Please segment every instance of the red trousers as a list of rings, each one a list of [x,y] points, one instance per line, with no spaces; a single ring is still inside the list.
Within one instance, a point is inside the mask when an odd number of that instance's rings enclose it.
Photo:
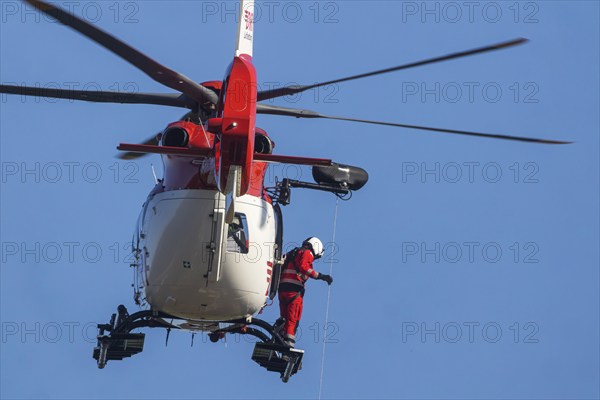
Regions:
[[[289,301],[298,294],[295,292],[279,292],[279,301],[281,317],[286,319],[283,329],[284,333],[286,339],[290,339],[295,343],[295,334],[302,315],[303,305],[303,297],[299,294],[293,301]]]

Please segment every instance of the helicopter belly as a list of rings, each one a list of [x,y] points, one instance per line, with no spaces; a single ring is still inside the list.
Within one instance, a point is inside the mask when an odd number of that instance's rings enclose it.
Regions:
[[[254,314],[264,305],[270,282],[270,270],[274,260],[275,220],[271,204],[252,196],[242,196],[236,209],[236,220],[230,225],[225,223],[225,197],[216,191],[208,190],[179,190],[161,193],[153,197],[145,207],[141,231],[141,267],[144,273],[146,299],[153,309],[184,318],[200,320],[224,320],[240,318]]]

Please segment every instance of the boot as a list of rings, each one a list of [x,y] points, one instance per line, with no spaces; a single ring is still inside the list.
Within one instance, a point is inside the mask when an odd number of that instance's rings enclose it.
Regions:
[[[277,319],[273,325],[273,329],[274,331],[279,333],[279,332],[285,323],[285,318],[281,317]]]

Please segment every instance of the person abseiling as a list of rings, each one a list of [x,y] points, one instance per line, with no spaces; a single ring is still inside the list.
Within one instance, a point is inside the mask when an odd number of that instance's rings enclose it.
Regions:
[[[295,335],[302,315],[303,307],[303,298],[305,290],[305,283],[310,278],[326,281],[330,286],[334,279],[329,275],[317,272],[313,268],[313,261],[319,258],[323,255],[324,249],[322,242],[316,237],[310,237],[303,242],[302,247],[293,250],[287,253],[281,277],[278,291],[279,297],[280,313],[281,317],[275,325],[280,325],[283,321],[282,335],[287,344],[293,348],[295,344]]]

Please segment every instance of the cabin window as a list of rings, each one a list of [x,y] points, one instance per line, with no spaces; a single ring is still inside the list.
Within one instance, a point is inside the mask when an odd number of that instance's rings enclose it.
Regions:
[[[232,223],[228,225],[227,246],[227,252],[247,254],[249,249],[249,240],[247,220],[245,214],[236,213]]]

